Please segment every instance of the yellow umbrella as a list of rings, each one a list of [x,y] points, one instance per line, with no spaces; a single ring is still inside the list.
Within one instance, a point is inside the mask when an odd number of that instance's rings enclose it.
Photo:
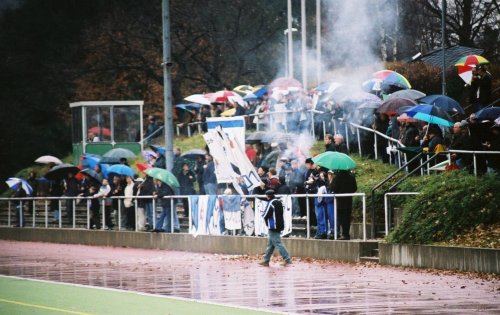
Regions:
[[[249,85],[240,85],[234,88],[232,90],[243,96],[253,91],[253,87]]]
[[[229,117],[234,116],[235,112],[236,112],[236,108],[232,108],[230,109],[225,111],[221,113],[221,116],[224,117]]]

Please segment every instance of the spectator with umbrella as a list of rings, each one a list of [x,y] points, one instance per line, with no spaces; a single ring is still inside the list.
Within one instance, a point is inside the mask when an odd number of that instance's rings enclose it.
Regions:
[[[23,179],[18,178],[14,177],[10,177],[5,183],[14,191],[11,197],[14,198],[24,198],[32,194],[33,190],[29,183]],[[16,203],[16,215],[17,223],[15,227],[25,227],[24,212],[24,206],[22,200],[18,200]]]

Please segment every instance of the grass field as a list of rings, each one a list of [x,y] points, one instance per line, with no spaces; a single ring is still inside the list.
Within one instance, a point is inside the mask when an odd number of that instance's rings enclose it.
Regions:
[[[34,280],[12,277],[0,276],[0,314],[78,314],[82,315],[97,314],[186,314],[201,314],[205,315],[212,314],[224,315],[235,314],[251,315],[256,314],[271,314],[273,313],[256,310],[202,302],[193,300],[168,297],[118,290]]]

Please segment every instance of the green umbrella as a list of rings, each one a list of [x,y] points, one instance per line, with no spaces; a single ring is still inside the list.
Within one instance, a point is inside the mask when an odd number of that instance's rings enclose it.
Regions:
[[[168,185],[172,187],[180,188],[180,185],[176,177],[169,171],[168,170],[154,167],[152,168],[146,169],[144,172],[149,176],[159,180]]]
[[[318,165],[327,168],[331,170],[348,170],[352,169],[356,167],[356,163],[346,154],[338,152],[331,151],[327,151],[320,154],[312,158],[313,162]]]

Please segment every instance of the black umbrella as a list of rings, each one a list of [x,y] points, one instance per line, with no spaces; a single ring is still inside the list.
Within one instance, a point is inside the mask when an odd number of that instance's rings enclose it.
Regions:
[[[201,149],[191,149],[181,154],[181,157],[188,159],[197,159],[197,157],[204,157],[207,153],[205,150]]]
[[[84,169],[80,171],[80,173],[85,174],[91,177],[91,179],[95,180],[96,182],[100,184],[103,178],[102,175],[99,174],[95,171],[91,169]]]
[[[68,173],[72,173],[73,175],[77,174],[80,170],[79,168],[71,164],[60,164],[51,168],[44,176],[46,178],[50,180],[60,180],[64,178],[66,178]]]
[[[399,108],[405,106],[413,106],[417,104],[414,100],[403,98],[393,98],[384,102],[383,102],[377,110],[377,112],[382,113],[393,114],[397,113]]]
[[[249,144],[253,144],[260,143],[266,134],[266,132],[262,131],[257,131],[255,132],[250,134],[246,137],[245,142]]]

